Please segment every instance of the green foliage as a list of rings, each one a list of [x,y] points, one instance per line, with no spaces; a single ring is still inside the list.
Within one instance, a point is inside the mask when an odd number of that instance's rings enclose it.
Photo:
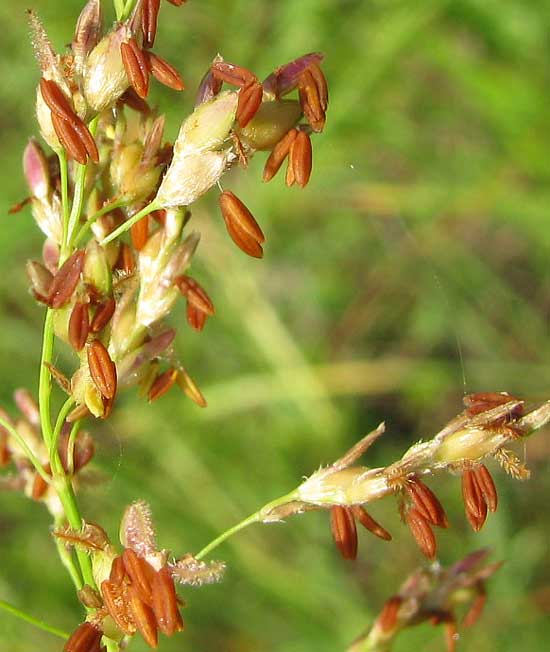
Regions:
[[[178,552],[193,551],[268,500],[291,489],[303,475],[328,462],[384,418],[390,432],[369,453],[367,464],[387,463],[411,443],[432,434],[459,410],[463,391],[507,390],[533,400],[549,398],[550,232],[549,228],[550,174],[545,5],[541,1],[429,0],[278,0],[194,0],[180,11],[165,3],[156,50],[180,69],[189,88],[180,97],[156,87],[153,92],[168,114],[170,137],[193,105],[193,90],[216,52],[265,76],[272,68],[309,50],[324,51],[332,99],[324,138],[314,140],[314,172],[307,190],[285,189],[281,177],[264,186],[260,183],[262,161],[253,160],[250,175],[233,174],[223,187],[236,189],[261,223],[268,240],[263,262],[245,258],[226,237],[213,195],[200,202],[193,216],[203,234],[195,271],[215,301],[217,313],[200,336],[185,327],[183,303],[179,311],[177,349],[210,403],[203,412],[176,392],[149,407],[133,393],[125,395],[107,426],[96,425],[99,454],[90,486],[82,492],[83,513],[107,527],[114,539],[123,506],[140,496],[152,505],[161,544]],[[395,536],[390,544],[363,535],[356,565],[340,561],[330,541],[326,513],[307,514],[282,526],[255,526],[215,551],[230,567],[222,585],[186,590],[188,633],[162,643],[162,649],[213,652],[332,652],[345,649],[412,569],[423,561],[390,500],[373,508],[373,513]],[[488,652],[536,651],[548,637],[549,552],[547,543],[549,478],[548,446],[543,432],[528,443],[527,456],[533,479],[523,484],[494,472],[501,498],[499,510],[477,536],[468,530],[461,505],[459,479],[440,480],[436,487],[453,525],[441,538],[441,560],[448,564],[475,548],[489,544],[506,564],[491,582],[488,610],[459,648]],[[15,0],[0,3],[3,161],[0,171],[1,245],[0,274],[0,404],[9,407],[16,386],[36,387],[42,312],[26,292],[24,261],[37,253],[40,239],[28,212],[7,217],[7,207],[26,196],[19,161],[27,137],[37,131],[32,112],[38,73],[28,41],[24,7]],[[0,494],[0,597],[70,631],[81,614],[56,557],[44,509],[13,494]],[[60,650],[58,641],[0,612],[0,649],[16,652]],[[59,49],[67,42],[82,2],[35,0],[34,5]],[[440,633],[425,626],[403,636],[395,650],[443,650]]]

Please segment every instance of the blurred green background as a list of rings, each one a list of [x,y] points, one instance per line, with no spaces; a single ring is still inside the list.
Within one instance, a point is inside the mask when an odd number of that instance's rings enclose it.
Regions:
[[[99,450],[89,486],[81,494],[84,516],[105,526],[115,540],[122,507],[138,497],[151,503],[161,545],[178,553],[196,551],[217,534],[270,499],[286,492],[321,464],[328,463],[384,418],[389,432],[369,453],[368,465],[387,464],[417,439],[429,437],[460,410],[463,392],[506,389],[533,403],[550,398],[548,373],[550,300],[550,186],[547,3],[536,0],[401,0],[193,0],[179,10],[164,2],[156,50],[181,69],[189,90],[178,96],[155,86],[153,96],[168,114],[170,138],[192,105],[194,88],[216,52],[265,76],[272,68],[311,50],[323,51],[332,96],[326,132],[314,140],[314,174],[306,190],[286,189],[282,174],[268,185],[260,183],[263,155],[223,180],[255,213],[267,236],[266,256],[260,263],[239,253],[225,234],[213,193],[199,202],[193,218],[203,234],[194,272],[212,295],[218,312],[199,336],[186,327],[183,302],[171,320],[178,330],[177,350],[210,401],[203,411],[175,391],[150,407],[128,392],[107,424],[93,424]],[[213,557],[226,559],[230,568],[222,585],[185,590],[187,633],[161,643],[161,649],[200,652],[341,652],[361,632],[408,573],[423,561],[389,499],[371,511],[395,536],[390,545],[362,532],[357,563],[342,562],[330,541],[327,513],[306,514],[283,525],[255,526],[218,549]],[[465,633],[459,649],[492,652],[539,651],[550,635],[550,564],[549,545],[550,446],[547,429],[518,450],[534,473],[530,482],[513,481],[492,465],[500,495],[500,509],[477,536],[465,524],[457,477],[432,482],[450,516],[453,528],[439,536],[442,563],[450,563],[480,546],[490,546],[506,564],[491,582],[489,606],[478,626]],[[2,226],[0,230],[0,404],[12,410],[11,395],[16,386],[36,387],[42,312],[26,292],[25,259],[37,256],[42,239],[28,212],[8,217],[6,208],[26,195],[19,160],[27,138],[36,131],[32,112],[38,74],[28,39],[24,8],[19,0],[1,2],[0,78],[2,82],[0,200]],[[0,597],[70,631],[82,615],[49,536],[46,510],[15,494],[0,494]],[[0,612],[0,651],[55,652],[60,641]],[[57,48],[69,42],[82,1],[33,0]],[[401,636],[395,650],[443,651],[442,632],[424,625]],[[60,351],[59,365],[71,365],[69,351]],[[146,649],[137,639],[131,649]]]

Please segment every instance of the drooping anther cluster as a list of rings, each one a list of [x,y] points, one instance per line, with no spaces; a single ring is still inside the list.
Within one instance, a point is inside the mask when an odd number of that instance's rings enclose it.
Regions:
[[[158,549],[149,507],[144,502],[137,502],[127,508],[121,523],[121,541],[124,547],[121,555],[117,553],[102,528],[94,524],[87,524],[78,532],[65,528],[54,531],[55,536],[66,544],[84,549],[91,554],[98,591],[87,585],[79,592],[80,601],[89,609],[87,619],[77,627],[65,645],[64,652],[100,652],[102,636],[118,641],[124,636],[131,637],[138,633],[150,647],[155,648],[159,645],[159,633],[170,637],[185,628],[180,612],[183,603],[176,594],[175,581],[195,586],[220,581],[225,567],[221,562],[204,563],[187,554],[179,560],[171,560],[168,551]]]
[[[362,439],[336,462],[313,473],[281,502],[266,505],[260,514],[262,522],[274,522],[307,511],[324,509],[330,511],[331,532],[337,548],[344,559],[356,559],[358,547],[357,521],[378,537],[388,541],[393,537],[364,509],[368,504],[388,496],[397,496],[399,511],[421,552],[431,561],[437,557],[437,542],[433,527],[448,528],[449,521],[441,503],[433,491],[425,484],[425,479],[444,473],[462,476],[463,496],[467,518],[475,532],[481,528],[489,511],[496,511],[498,501],[496,487],[484,459],[492,456],[513,478],[526,479],[530,473],[507,446],[526,436],[550,421],[550,401],[524,415],[524,402],[508,394],[488,392],[464,396],[466,409],[431,439],[414,444],[400,459],[385,467],[371,468],[357,464],[358,460],[385,431],[384,423]]]

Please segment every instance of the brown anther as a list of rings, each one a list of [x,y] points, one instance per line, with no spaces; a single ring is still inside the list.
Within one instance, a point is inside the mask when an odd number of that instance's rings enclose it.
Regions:
[[[470,469],[465,469],[462,476],[462,491],[466,515],[471,526],[474,531],[479,531],[485,522],[487,514],[487,506],[479,484],[477,476],[474,470]]]
[[[482,584],[480,582],[479,593],[474,599],[468,611],[465,615],[462,622],[462,626],[467,628],[474,625],[482,614],[487,598],[486,592]]]
[[[78,250],[71,255],[64,263],[55,275],[51,284],[48,300],[48,305],[55,309],[60,308],[68,302],[73,294],[79,282],[83,267],[85,255],[84,250]]]
[[[121,43],[120,50],[122,59],[130,84],[134,89],[140,98],[146,98],[149,88],[149,71],[148,60],[145,54],[139,47],[135,39],[131,38],[126,42]]]
[[[119,586],[122,584],[126,575],[126,569],[123,560],[122,556],[119,556],[114,559],[112,563],[110,572],[109,579],[114,585]]]
[[[151,52],[146,52],[145,54],[148,60],[149,68],[151,73],[160,83],[176,91],[182,91],[185,87],[183,80],[177,70],[170,64],[162,58]]]
[[[424,555],[431,560],[435,559],[437,547],[436,540],[433,532],[428,521],[420,512],[417,508],[413,507],[405,513],[405,520],[417,544]]]
[[[77,591],[77,596],[82,605],[87,608],[92,609],[99,609],[103,607],[103,601],[98,591],[89,585],[85,584],[82,588]]]
[[[491,512],[495,512],[498,505],[498,494],[492,477],[489,471],[485,465],[481,464],[473,469],[480,489],[488,508]]]
[[[131,636],[135,634],[136,630],[136,623],[134,622],[133,615],[129,613],[128,604],[128,587],[124,582],[116,583],[110,580],[105,580],[101,583],[100,590],[107,610],[117,626],[126,635]]]
[[[164,226],[166,218],[166,210],[162,209],[161,210],[157,210],[152,212],[150,215],[159,225]]]
[[[152,609],[140,598],[136,587],[132,584],[129,588],[129,609],[138,630],[147,644],[154,649],[158,646],[158,632],[156,619]]]
[[[327,81],[319,65],[313,62],[309,67],[309,71],[315,84],[319,98],[320,106],[325,113],[327,111],[329,98]]]
[[[0,426],[0,468],[8,464],[11,460],[11,452],[8,446],[8,431],[4,427]]]
[[[176,593],[173,579],[168,568],[165,566],[155,574],[152,583],[152,607],[159,628],[161,632],[168,636],[184,629],[184,624],[179,609],[178,599]]]
[[[115,299],[111,297],[99,304],[96,309],[92,319],[90,329],[92,333],[99,333],[110,321],[114,313],[116,307],[116,303]]]
[[[142,218],[131,227],[130,232],[132,243],[134,247],[137,251],[141,251],[146,244],[149,236],[149,216],[147,215]]]
[[[187,303],[186,312],[187,321],[190,326],[195,330],[199,332],[202,331],[206,323],[207,315],[191,303]]]
[[[34,478],[32,487],[31,492],[31,498],[36,501],[40,500],[44,495],[48,489],[49,485],[43,478],[40,474],[36,473]],[[44,471],[49,475],[51,475],[51,468],[49,464],[44,466]]]
[[[331,527],[333,539],[343,558],[347,560],[356,560],[358,543],[357,532],[354,517],[350,508],[341,506],[333,506],[331,509]]]
[[[53,126],[57,136],[61,144],[66,151],[69,157],[73,159],[82,165],[86,164],[87,158],[87,150],[72,122],[67,121],[56,114],[52,112],[51,117]]]
[[[235,118],[240,128],[244,128],[256,114],[262,103],[263,92],[263,88],[260,82],[255,77],[244,85],[239,92],[238,103]]]
[[[94,139],[85,123],[78,118],[78,119],[71,123],[71,124],[78,136],[86,151],[87,155],[94,163],[99,163],[99,152]]]
[[[197,308],[209,316],[213,316],[215,313],[215,308],[209,296],[199,283],[189,276],[185,275],[178,276],[175,282],[182,295],[187,298],[187,300]]]
[[[197,385],[190,376],[185,369],[179,368],[176,380],[177,383],[185,394],[195,403],[202,408],[207,408],[207,401]]]
[[[298,86],[299,90],[299,97],[303,112],[311,127],[316,132],[321,132],[324,127],[326,119],[325,112],[323,108],[317,85],[309,69],[304,71],[300,77]]]
[[[138,95],[132,87],[129,87],[123,94],[119,99],[125,105],[136,111],[145,115],[150,114],[150,108],[146,101]]]
[[[292,173],[286,178],[291,182],[286,185],[291,185],[295,183],[302,188],[306,186],[310,178],[312,167],[312,151],[310,135],[303,131],[299,131],[290,146],[288,169],[292,168]]]
[[[377,624],[383,632],[389,632],[396,626],[399,610],[404,600],[399,596],[391,596],[385,603],[377,619]]]
[[[67,641],[63,649],[63,652],[100,652],[101,648],[101,641],[103,634],[101,630],[95,625],[89,622],[85,622],[80,624]]]
[[[171,4],[178,7],[185,3],[186,0],[168,0]]]
[[[219,201],[222,214],[229,234],[237,245],[246,253],[251,256],[259,258],[263,257],[263,250],[261,246],[265,239],[262,231],[252,214],[244,204],[230,191],[224,191],[220,196]]]
[[[418,478],[415,477],[405,484],[405,489],[409,495],[417,509],[428,522],[435,526],[444,527],[448,527],[448,521],[444,510],[440,502],[433,492]]]
[[[107,350],[100,340],[96,339],[89,344],[87,351],[87,358],[91,376],[94,383],[101,394],[107,399],[111,399],[115,397],[117,386],[117,376],[116,365],[112,360]]]
[[[354,517],[368,530],[376,536],[380,538],[388,541],[392,539],[391,534],[386,530],[363,508],[359,506],[352,506],[351,509]]]
[[[151,402],[156,400],[169,391],[176,381],[178,373],[176,369],[171,368],[156,377],[148,392],[148,400]]]
[[[283,138],[276,144],[266,162],[264,167],[263,176],[263,181],[266,182],[270,181],[278,172],[282,164],[288,155],[292,144],[298,134],[298,130],[294,128],[287,132]]]
[[[72,122],[76,115],[68,99],[55,81],[41,78],[39,84],[42,97],[44,101],[52,113],[69,122]]]
[[[142,6],[141,25],[143,36],[143,46],[148,49],[154,45],[157,29],[158,17],[160,6],[160,0],[144,0]]]
[[[71,384],[69,379],[58,369],[53,365],[45,361],[44,366],[47,368],[59,387],[67,394],[71,394]]]
[[[129,245],[125,243],[121,243],[119,253],[117,260],[115,264],[115,269],[121,270],[125,275],[129,275],[133,274],[136,268],[135,259],[132,250]]]
[[[69,342],[76,351],[82,350],[87,340],[88,335],[90,331],[90,324],[88,304],[80,301],[77,301],[74,306],[69,320],[68,331]]]
[[[224,61],[215,61],[211,67],[212,74],[214,78],[238,87],[242,88],[252,81],[257,81],[257,79],[253,73],[246,68]]]
[[[151,585],[155,571],[146,560],[136,554],[132,549],[126,548],[122,555],[122,559],[126,573],[130,577],[133,588],[140,599],[151,607],[152,601],[152,592]]]

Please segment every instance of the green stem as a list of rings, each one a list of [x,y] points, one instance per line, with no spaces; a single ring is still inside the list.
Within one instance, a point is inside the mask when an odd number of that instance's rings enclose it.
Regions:
[[[76,248],[80,242],[95,221],[107,213],[118,208],[123,206],[127,203],[126,199],[122,198],[108,203],[91,216],[80,228],[75,237],[73,243]]]
[[[195,559],[201,559],[210,553],[214,549],[226,540],[241,530],[255,523],[262,522],[267,514],[273,509],[284,504],[291,502],[296,499],[296,492],[294,491],[266,504],[260,509],[232,527],[225,531],[208,544],[195,555]]]
[[[74,450],[75,446],[76,438],[80,429],[81,423],[80,419],[73,423],[69,437],[67,449],[67,473],[71,476],[74,472]]]
[[[82,575],[79,567],[75,561],[73,552],[68,549],[63,541],[57,537],[54,537],[58,553],[62,563],[67,570],[71,578],[76,589],[79,590],[83,585]],[[61,516],[55,519],[55,527],[61,527],[64,523]]]
[[[66,154],[64,150],[58,151],[58,155],[60,170],[61,195],[62,197],[63,221],[63,229],[61,251],[62,256],[65,254],[67,246],[68,236],[68,223],[69,213],[68,190],[68,163]]]
[[[42,435],[49,451],[53,435],[51,421],[51,374],[48,365],[52,363],[54,341],[53,322],[53,312],[49,307],[46,311],[43,333],[43,340],[39,381],[39,406]]]
[[[70,248],[73,240],[73,236],[82,211],[84,200],[86,180],[87,164],[82,165],[78,165],[74,190],[73,200],[67,228],[68,229],[67,242],[68,249]],[[90,132],[94,137],[97,127],[99,116],[96,116],[89,124]]]
[[[0,600],[0,608],[10,614],[42,630],[60,638],[65,639],[69,638],[69,634],[53,626],[26,613],[3,600]]]
[[[75,402],[73,398],[69,396],[59,411],[53,432],[50,450],[50,463],[52,470],[54,467],[57,450],[57,446],[60,434],[67,416],[71,410]]]
[[[10,423],[0,416],[0,426],[4,427],[23,450],[25,454],[36,470],[42,478],[48,485],[52,483],[52,478],[46,473],[42,465],[24,439]]]
[[[162,207],[153,200],[153,201],[125,222],[103,239],[101,243],[103,246],[114,240],[119,236],[127,231],[136,223],[141,219],[152,212],[161,208]]]
[[[83,522],[70,479],[64,474],[56,476],[55,481],[56,489],[61,502],[70,527],[74,530],[78,531],[82,528]],[[88,555],[82,550],[76,549],[76,552],[84,582],[95,589],[95,582],[93,574],[91,561]],[[78,588],[82,588],[81,584]]]

